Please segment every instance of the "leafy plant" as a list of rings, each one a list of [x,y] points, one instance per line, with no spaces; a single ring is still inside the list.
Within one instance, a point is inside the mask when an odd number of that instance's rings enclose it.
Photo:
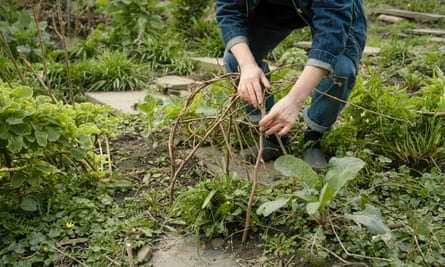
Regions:
[[[229,235],[229,230],[233,231],[242,225],[244,218],[250,191],[250,184],[247,180],[233,177],[225,174],[217,174],[212,178],[201,182],[194,187],[190,187],[179,194],[173,204],[171,212],[171,215],[178,216],[183,219],[192,230],[198,233],[202,232],[208,237],[220,235],[225,236]],[[255,215],[254,220],[259,222]]]
[[[101,128],[106,128],[104,124],[113,122],[107,118],[110,111],[107,107],[94,107],[88,103],[80,105],[74,108],[60,104],[51,104],[48,97],[42,96],[32,97],[32,89],[21,85],[13,89],[3,83],[0,89],[0,107],[0,119],[5,122],[0,131],[1,162],[6,168],[0,169],[4,176],[1,183],[8,184],[13,188],[19,188],[25,183],[37,188],[45,179],[52,179],[60,175],[68,169],[82,171],[96,170],[96,165],[92,164],[91,160],[95,160],[94,154],[87,152],[92,146],[95,140],[95,136],[103,133]],[[76,109],[81,115],[83,109],[89,115],[75,118]]]
[[[111,1],[108,6],[107,13],[113,16],[113,20],[111,30],[111,43],[113,44],[119,43],[119,46],[128,47],[136,40],[142,40],[146,36],[161,29],[164,25],[162,16],[162,12],[164,11],[166,2],[164,1],[143,0],[139,1],[122,0]]]
[[[18,58],[17,50],[20,50],[31,61],[37,61],[41,55],[40,48],[40,41],[38,33],[39,30],[43,45],[48,45],[50,41],[50,37],[48,33],[45,32],[47,25],[47,21],[40,21],[37,27],[31,15],[25,10],[22,10],[14,13],[16,16],[10,21],[0,21],[0,27],[4,33],[4,34],[13,54]]]
[[[138,64],[134,58],[129,58],[125,50],[121,51],[106,50],[101,54],[94,58],[90,59],[86,59],[75,63],[71,65],[72,79],[74,84],[80,92],[101,91],[127,91],[140,90],[146,88],[146,81],[150,78],[150,73],[144,64]]]
[[[180,33],[170,30],[163,31],[151,32],[151,34],[146,36],[140,40],[135,40],[133,44],[134,48],[132,51],[132,55],[149,65],[151,72],[159,72],[163,74],[169,73],[173,73],[181,75],[188,74],[193,70],[193,65],[187,52],[184,47],[186,40]]]
[[[306,202],[306,211],[316,222],[322,225],[327,222],[327,218],[329,206],[341,189],[345,186],[347,182],[355,178],[356,174],[364,167],[364,162],[358,158],[352,157],[337,158],[335,157],[330,159],[327,174],[322,178],[306,163],[302,160],[291,155],[286,155],[277,159],[274,164],[275,168],[280,171],[283,175],[294,178],[303,183],[303,189],[294,192],[293,195]],[[258,208],[257,213],[267,216],[276,210],[284,206],[291,199],[281,198],[277,200],[264,203]]]

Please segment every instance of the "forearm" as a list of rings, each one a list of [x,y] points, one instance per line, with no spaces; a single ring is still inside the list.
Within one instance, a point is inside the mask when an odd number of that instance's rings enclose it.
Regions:
[[[310,65],[306,65],[303,71],[287,96],[293,99],[298,106],[303,106],[306,99],[310,96],[314,89],[327,74],[327,70]]]
[[[240,68],[241,69],[246,66],[256,65],[257,64],[253,55],[247,43],[243,42],[235,45],[230,50],[234,56],[237,60]]]

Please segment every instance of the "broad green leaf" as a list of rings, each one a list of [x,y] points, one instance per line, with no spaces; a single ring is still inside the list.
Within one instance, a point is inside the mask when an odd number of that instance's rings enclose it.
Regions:
[[[260,205],[256,212],[258,215],[262,215],[266,217],[278,210],[286,205],[289,199],[287,198],[280,198],[275,200],[266,202]]]
[[[212,116],[217,114],[218,110],[205,104],[204,102],[201,102],[197,108],[195,112],[195,113],[204,115],[205,116]]]
[[[306,209],[308,213],[309,214],[316,214],[320,206],[320,202],[318,201],[316,202],[309,203],[306,205]]]
[[[11,185],[13,188],[17,188],[20,187],[27,178],[28,177],[21,172],[15,172],[11,178]]]
[[[36,188],[37,187],[40,185],[40,177],[37,175],[33,175],[29,177],[26,180],[27,183],[31,185],[31,186]]]
[[[357,223],[366,226],[369,231],[374,234],[382,235],[387,233],[391,233],[391,231],[384,223],[381,215],[380,210],[373,206],[366,203],[366,209],[352,214],[345,214],[345,218],[352,220]]]
[[[23,121],[26,116],[26,115],[25,111],[21,110],[14,110],[8,117],[6,121],[8,125],[15,125],[23,123],[25,121]]]
[[[320,184],[320,180],[318,175],[307,163],[300,159],[292,155],[285,155],[278,158],[274,163],[274,167],[284,175],[291,177],[296,177],[301,180],[303,180],[312,187],[318,187]]]
[[[24,136],[29,135],[31,134],[32,130],[32,126],[26,123],[19,123],[21,124],[17,124],[11,127],[9,127],[12,133],[13,133],[16,135]]]
[[[96,124],[92,123],[86,123],[79,126],[79,134],[82,135],[87,135],[100,134],[101,131],[100,130]]]
[[[33,90],[29,87],[24,86],[20,86],[15,88],[14,89],[12,92],[13,95],[22,98],[28,98],[32,97],[33,93]]]
[[[31,246],[37,246],[41,244],[42,242],[46,241],[46,239],[45,235],[40,232],[32,232],[30,236],[30,238],[29,242]]]
[[[149,22],[152,27],[156,29],[160,29],[164,24],[164,23],[161,17],[159,16],[157,16],[153,15],[150,19],[150,21]]]
[[[13,153],[17,153],[21,151],[21,150],[24,146],[23,138],[24,137],[20,136],[9,135],[8,140],[8,144],[7,148]]]
[[[306,189],[302,189],[304,190],[299,190],[294,192],[293,194],[297,197],[307,202],[313,202],[317,201],[318,197],[318,193],[316,197],[311,191],[310,191]]]
[[[91,136],[89,135],[81,135],[77,138],[79,138],[79,143],[80,143],[82,147],[88,148],[92,146],[93,145],[93,141]]]
[[[336,158],[335,157],[330,159],[329,165],[329,169],[325,176],[326,182],[320,192],[319,199],[318,201],[307,204],[307,212],[310,214],[315,214],[318,210],[323,213],[325,210],[327,204],[332,201],[337,194],[340,190],[346,183],[354,178],[364,165],[363,161],[359,159],[354,157]]]
[[[26,211],[36,211],[37,209],[37,202],[34,200],[30,198],[25,198],[21,201],[20,206],[21,208]]]
[[[137,107],[142,111],[149,114],[153,113],[156,107],[157,102],[155,98],[154,97],[150,95],[146,95],[144,98],[144,102],[143,103],[139,103]]]
[[[70,150],[70,154],[75,160],[80,161],[86,157],[86,153],[82,150],[77,148],[71,148]]]
[[[52,142],[53,142],[57,140],[60,137],[61,133],[61,128],[55,127],[53,127],[49,126],[48,128],[47,126],[48,140]]]
[[[41,146],[42,147],[46,147],[48,139],[48,133],[44,131],[36,130],[35,129],[34,135],[36,139],[37,144]]]
[[[8,129],[9,129],[8,125],[3,124],[0,128],[0,139],[6,140],[8,139],[9,133]]]
[[[339,158],[333,157],[329,162],[329,169],[325,177],[327,183],[324,187],[320,195],[320,206],[324,206],[331,201],[343,186],[349,181],[355,178],[358,172],[363,168],[365,163],[360,159],[353,157],[349,157]]]

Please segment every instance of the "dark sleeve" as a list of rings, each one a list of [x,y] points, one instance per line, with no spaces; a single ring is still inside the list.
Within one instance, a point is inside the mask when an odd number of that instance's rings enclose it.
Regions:
[[[312,26],[312,47],[308,57],[309,57],[308,64],[317,65],[317,63],[327,63],[326,66],[335,64],[337,56],[345,51],[346,46],[353,20],[353,8],[354,0],[313,0],[311,9],[313,13]]]
[[[244,0],[224,1],[226,0],[216,0],[217,9],[216,10],[216,19],[221,32],[226,49],[230,49],[234,44],[241,42],[247,42],[247,12],[246,1]]]

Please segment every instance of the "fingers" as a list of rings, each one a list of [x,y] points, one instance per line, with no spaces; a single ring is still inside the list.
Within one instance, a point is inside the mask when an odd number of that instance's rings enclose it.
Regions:
[[[240,97],[248,103],[256,107],[263,103],[264,99],[264,88],[270,88],[270,82],[261,70],[260,70],[252,75],[249,73],[246,74],[247,78],[244,79],[242,78],[238,86],[238,92]]]
[[[260,84],[244,83],[239,85],[238,90],[239,96],[249,104],[250,104],[256,107],[262,103],[263,103],[263,91]]]
[[[278,112],[271,111],[268,115],[267,115],[259,122],[260,128],[263,132],[264,130],[267,135],[277,134],[281,136],[286,134],[291,130],[293,123],[288,120],[287,119],[282,117]]]

